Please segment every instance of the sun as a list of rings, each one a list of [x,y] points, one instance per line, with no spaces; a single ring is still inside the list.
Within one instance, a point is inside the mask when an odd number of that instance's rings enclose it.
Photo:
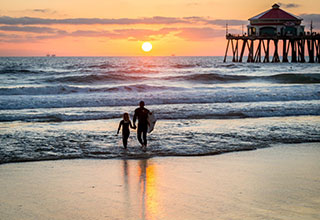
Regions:
[[[144,42],[142,45],[142,50],[146,52],[148,52],[152,50],[152,44],[149,42]]]

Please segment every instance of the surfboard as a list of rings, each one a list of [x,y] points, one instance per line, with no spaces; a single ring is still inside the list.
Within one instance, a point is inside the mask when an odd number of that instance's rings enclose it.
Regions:
[[[148,122],[148,131],[146,132],[150,133],[152,132],[156,123],[156,118],[154,114],[155,113],[150,112],[148,115],[148,120],[147,118]]]

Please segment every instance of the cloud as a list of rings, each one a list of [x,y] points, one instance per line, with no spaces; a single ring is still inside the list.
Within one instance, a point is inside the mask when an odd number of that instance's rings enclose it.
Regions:
[[[30,11],[38,13],[52,14],[55,14],[57,12],[50,9],[33,9]]]
[[[132,41],[160,39],[168,35],[174,36],[191,41],[207,40],[219,37],[224,36],[226,23],[230,26],[240,26],[248,22],[244,20],[233,20],[211,19],[207,17],[191,16],[193,17],[164,17],[158,16],[142,18],[137,18],[133,19],[129,18],[107,19],[95,18],[54,19],[39,18],[33,17],[22,17],[18,18],[3,16],[0,19],[0,31],[5,32],[19,32],[32,33],[31,35],[25,36],[20,35],[19,40],[34,41],[48,39],[53,39],[67,37],[86,37],[93,38],[97,37],[109,39],[123,39]],[[118,28],[104,30],[100,27],[97,31],[96,26],[88,27],[74,31],[70,31],[61,26],[61,29],[53,28],[49,25],[54,25],[56,24],[85,25],[103,24],[108,25],[117,25]],[[165,28],[156,29],[142,28],[119,28],[125,25],[132,25],[135,24],[164,25],[169,25]],[[178,28],[175,24],[179,24]]]
[[[185,6],[191,7],[195,6],[199,6],[200,4],[197,2],[190,2],[185,4],[187,5]]]
[[[280,3],[276,3],[280,6],[282,6],[286,8],[297,8],[301,6],[300,4],[290,3],[286,3],[288,4],[284,3],[278,2]]]
[[[51,19],[31,17],[20,17],[18,18],[6,16],[2,16],[0,19],[0,24],[11,25],[42,25],[46,24],[47,25],[60,24],[83,25],[98,24],[102,24],[109,25],[107,24],[119,25],[142,24],[169,24],[186,23],[190,23],[187,21],[179,18],[171,17],[163,17],[159,16],[146,18],[138,18],[134,19],[126,18],[113,19],[91,18],[82,18],[60,19]]]
[[[57,29],[55,29],[47,27],[43,27],[27,26],[0,26],[0,30],[3,31],[23,32],[36,33],[65,33],[65,31]]]
[[[310,25],[312,20],[313,26],[313,28],[318,31],[320,31],[320,14],[300,14],[302,15],[298,15],[303,18],[303,21],[306,26],[305,29],[305,31],[309,31]]]
[[[59,24],[82,25],[100,24],[105,25],[123,25],[146,24],[153,25],[162,24],[166,25],[175,24],[194,24],[198,23],[216,25],[221,26],[225,26],[227,22],[229,26],[239,26],[248,22],[245,20],[232,20],[212,19],[201,17],[186,17],[182,18],[174,17],[163,17],[159,16],[142,18],[122,18],[114,19],[92,18],[82,18],[60,19],[50,19],[31,17],[20,17],[18,18],[6,16],[2,16],[0,19],[0,24],[7,25],[50,25]]]
[[[34,9],[15,10],[0,10],[0,13],[3,14],[10,13],[11,15],[15,15],[22,16],[20,15],[29,16],[49,16],[53,15],[58,16],[67,16],[64,14],[60,14],[58,11],[46,8],[36,8]]]
[[[100,31],[84,30],[78,30],[73,32],[72,32],[65,35],[64,36],[81,37],[106,37],[111,36],[111,32],[107,31]]]
[[[216,19],[214,20],[208,20],[208,24],[212,24],[224,27],[225,27],[227,23],[228,25],[229,26],[236,26],[247,25],[248,21],[246,20],[228,20]]]
[[[74,38],[83,37],[88,37],[92,38],[101,37],[112,39],[125,39],[133,41],[149,40],[163,37],[178,30],[175,28],[164,28],[156,30],[146,29],[117,29],[109,31],[110,30],[80,30],[69,32],[58,30],[52,29],[48,29],[48,32],[43,31],[43,32],[37,29],[33,30],[33,29],[29,30],[30,27],[26,27],[28,28],[27,32],[38,33],[40,35],[14,35],[15,37],[11,38],[13,35],[10,35],[0,32],[0,38],[4,41],[6,37],[11,39],[6,39],[6,42],[16,42],[14,41],[23,42],[28,42],[40,40],[50,39],[54,39],[66,37],[76,37]],[[25,27],[11,27],[14,31],[18,30],[22,31]],[[0,26],[0,30],[5,29],[12,26]]]
[[[0,33],[0,42],[13,43],[23,43],[27,41],[26,38],[26,36],[23,36],[15,34],[10,34]]]
[[[219,37],[223,36],[225,34],[225,30],[219,30],[211,28],[205,27],[203,28],[182,28],[178,29],[179,33],[175,34],[175,36],[177,36],[186,40],[193,41],[197,41],[208,40]]]
[[[78,30],[63,36],[82,37],[103,37],[111,39],[125,39],[133,41],[144,41],[163,37],[174,32],[180,31],[178,30],[180,29],[172,28],[164,28],[156,30],[146,29],[117,29],[110,31],[94,31]]]
[[[150,39],[155,37],[158,38],[163,37],[173,32],[175,32],[179,29],[175,28],[164,28],[156,30],[144,29],[118,29],[114,30],[114,34],[116,34],[110,38],[117,39],[122,39],[129,38],[132,40],[150,40]]]
[[[202,17],[192,16],[194,17],[186,17],[182,18],[192,23],[196,23],[209,24],[224,27],[225,27],[227,23],[230,26],[238,26],[245,25],[249,22],[246,20],[238,20],[232,19],[234,20],[222,19],[213,19]]]
[[[12,42],[29,42],[50,39],[54,39],[66,37],[72,37],[76,38],[81,37],[88,37],[93,38],[100,37],[117,40],[122,39],[133,41],[140,41],[153,40],[165,37],[169,34],[189,41],[193,41],[208,40],[218,37],[224,36],[225,30],[203,27],[205,28],[163,28],[154,30],[150,29],[125,29],[103,30],[79,30],[71,32],[64,31],[52,29],[48,29],[48,32],[39,32],[42,30],[27,30],[32,33],[40,33],[37,35],[16,35],[12,38],[13,35],[0,34],[1,41]],[[31,27],[25,27],[29,29]],[[8,26],[1,26],[4,27]]]
[[[320,23],[320,14],[300,14],[302,15],[298,15],[303,18],[306,23],[306,21],[308,22],[312,21],[316,23]]]

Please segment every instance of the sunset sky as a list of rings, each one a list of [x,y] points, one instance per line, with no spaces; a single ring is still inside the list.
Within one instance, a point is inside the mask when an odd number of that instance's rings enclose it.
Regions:
[[[225,32],[225,23],[229,24],[229,32],[237,34],[242,33],[242,25],[246,33],[247,19],[271,8],[274,3],[280,4],[282,9],[304,18],[305,29],[309,31],[311,19],[316,31],[320,30],[320,1],[310,0],[283,1],[279,2],[271,1],[241,0],[152,0],[60,0],[49,1],[43,0],[0,0],[0,56],[44,56],[48,54],[55,54],[59,56],[138,56],[143,55],[166,56],[174,54],[178,56],[212,56],[223,55],[226,47]],[[153,48],[150,52],[142,51],[141,46],[144,41],[152,42]]]

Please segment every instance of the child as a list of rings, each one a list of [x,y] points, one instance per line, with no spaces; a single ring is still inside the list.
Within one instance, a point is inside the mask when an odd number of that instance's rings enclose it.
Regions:
[[[130,128],[134,129],[134,127],[133,127],[129,118],[129,114],[128,113],[124,113],[123,116],[123,120],[120,121],[117,133],[118,135],[122,125],[122,135],[123,145],[126,150],[127,147],[127,141],[129,137],[130,133],[129,127],[130,125]]]

